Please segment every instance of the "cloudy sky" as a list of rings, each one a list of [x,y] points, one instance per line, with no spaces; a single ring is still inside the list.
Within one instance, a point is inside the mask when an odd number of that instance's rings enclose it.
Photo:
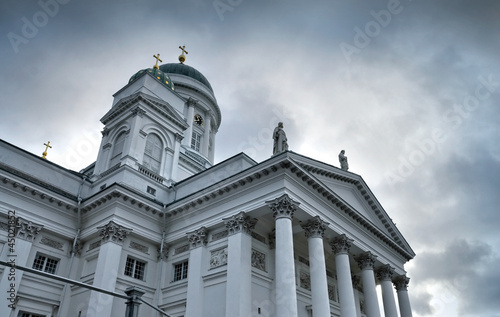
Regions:
[[[351,171],[363,177],[418,255],[407,265],[414,316],[500,316],[500,193],[500,77],[499,54],[500,1],[447,1],[397,0],[367,1],[331,0],[315,1],[203,0],[121,1],[45,0],[40,1],[4,0],[0,2],[0,99],[0,138],[38,155],[44,150],[43,143],[50,141],[49,160],[76,171],[95,161],[102,125],[99,120],[110,108],[113,94],[126,84],[130,76],[139,70],[154,65],[153,54],[160,53],[164,63],[177,61],[180,45],[185,45],[189,53],[186,63],[200,70],[211,82],[223,114],[217,140],[217,162],[242,151],[258,161],[266,160],[272,152],[271,130],[283,120],[291,151],[338,166],[338,152],[345,148]]]

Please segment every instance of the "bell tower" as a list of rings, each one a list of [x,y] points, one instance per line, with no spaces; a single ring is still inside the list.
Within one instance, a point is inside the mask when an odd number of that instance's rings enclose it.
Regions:
[[[104,125],[102,141],[92,178],[96,180],[113,174],[116,182],[122,181],[127,175],[117,176],[122,171],[143,176],[167,186],[207,169],[213,165],[215,146],[215,137],[221,122],[221,113],[211,86],[206,77],[194,68],[185,64],[186,47],[180,47],[183,53],[179,57],[180,63],[171,63],[160,65],[160,54],[153,55],[156,61],[154,67],[141,70],[132,76],[127,84],[115,94],[111,109],[100,119]]]

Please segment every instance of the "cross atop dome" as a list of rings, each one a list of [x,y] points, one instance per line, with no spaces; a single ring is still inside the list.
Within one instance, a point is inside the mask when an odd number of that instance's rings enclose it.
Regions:
[[[182,52],[180,56],[179,55],[179,60],[182,65],[185,60],[186,60],[186,55],[185,57],[184,53],[187,54],[189,53],[185,50],[185,45],[181,46],[183,47],[179,46],[179,50],[180,48]]]

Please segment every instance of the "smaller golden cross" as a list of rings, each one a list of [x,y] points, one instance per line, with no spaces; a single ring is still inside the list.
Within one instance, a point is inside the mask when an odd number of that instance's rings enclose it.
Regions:
[[[179,60],[181,64],[186,60],[186,58],[184,54],[184,53],[187,54],[189,53],[185,50],[185,45],[181,47],[180,45],[179,47],[182,51],[181,55],[179,56]]]
[[[50,141],[46,142],[48,143],[44,143],[44,144],[46,147],[45,151],[42,154],[42,158],[45,159],[46,159],[47,153],[48,148],[52,148],[52,146],[50,146]]]
[[[152,68],[156,69],[159,69],[158,65],[158,61],[161,62],[163,61],[159,58],[160,54],[158,53],[157,55],[153,55],[153,56],[156,60],[156,63],[154,67]]]

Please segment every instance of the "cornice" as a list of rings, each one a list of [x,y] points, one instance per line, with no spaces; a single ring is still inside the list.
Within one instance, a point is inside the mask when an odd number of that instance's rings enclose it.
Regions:
[[[176,125],[183,130],[187,129],[188,125],[186,121],[175,112],[172,107],[169,103],[157,98],[153,97],[141,92],[138,92],[130,96],[122,99],[115,105],[102,117],[101,122],[106,125],[113,119],[117,117],[126,111],[131,110],[134,105],[141,101],[148,105],[164,117]]]

